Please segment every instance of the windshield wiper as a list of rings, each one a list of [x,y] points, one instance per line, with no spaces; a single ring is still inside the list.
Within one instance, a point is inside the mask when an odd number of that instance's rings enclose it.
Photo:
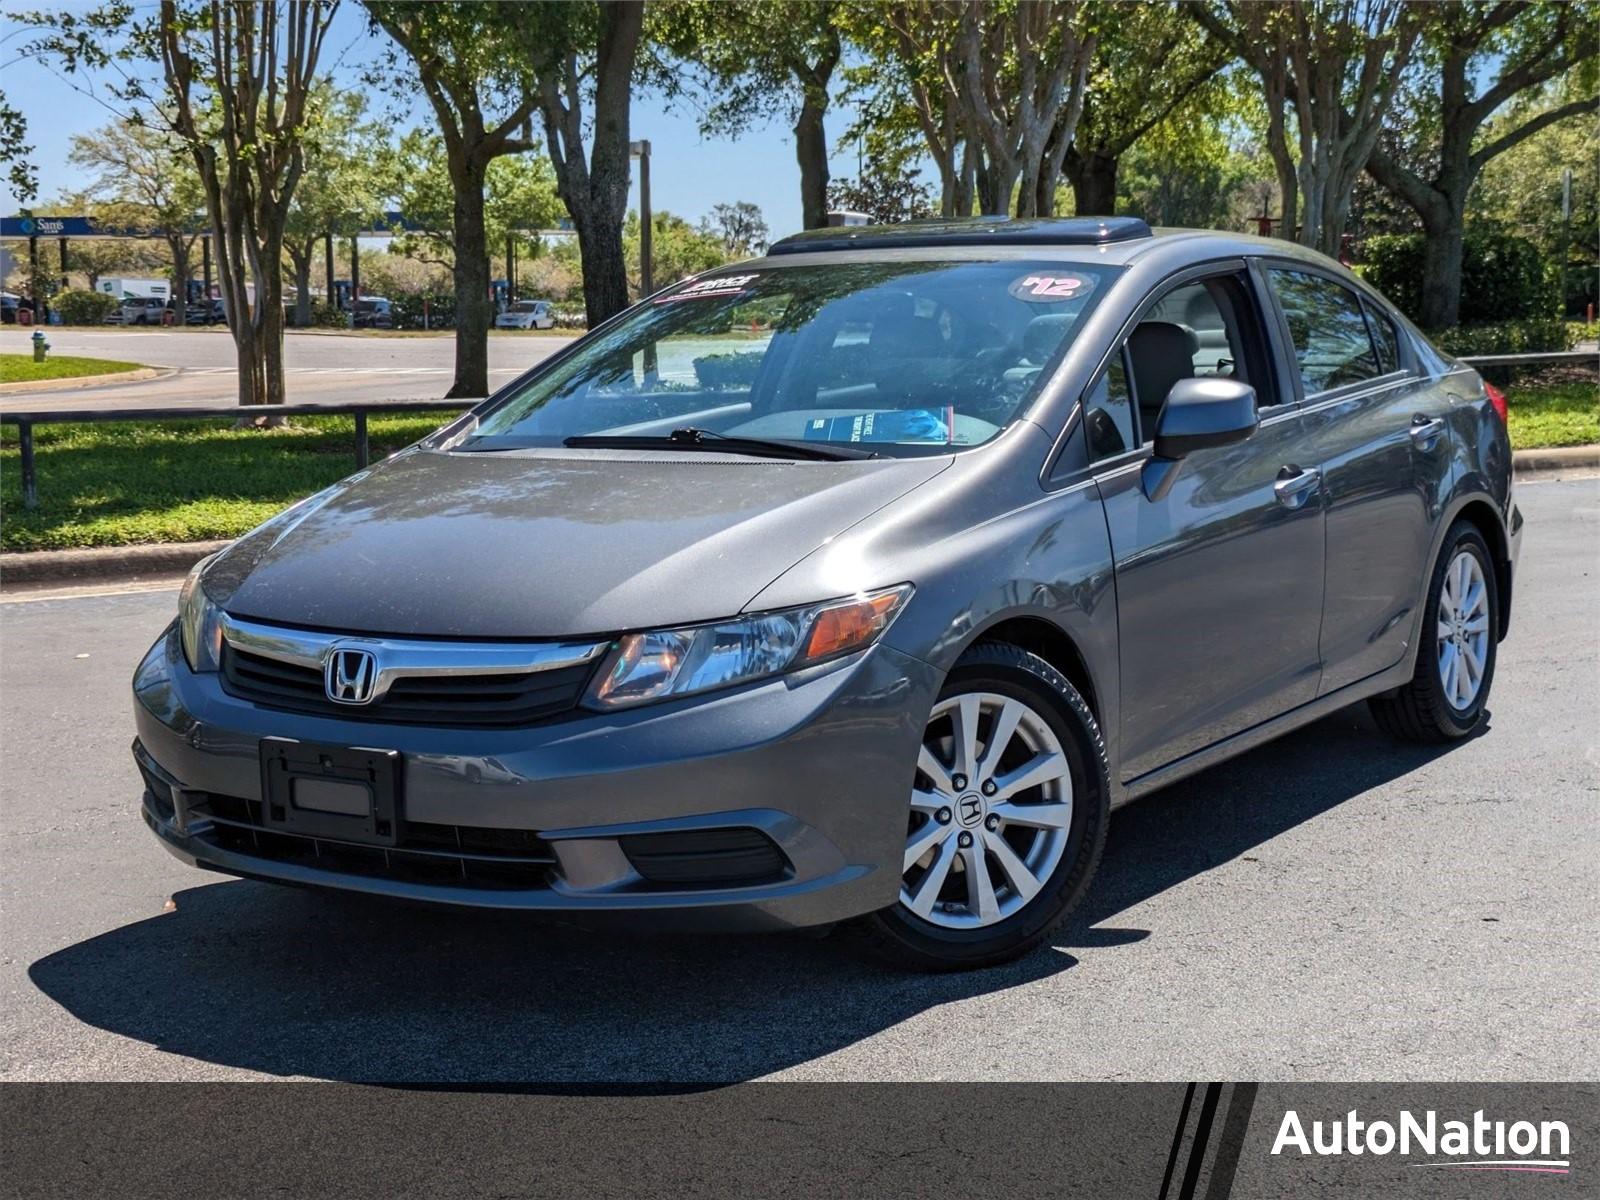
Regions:
[[[842,445],[778,439],[732,437],[699,427],[687,427],[674,430],[666,437],[643,435],[590,435],[567,437],[564,446],[575,448],[643,449],[682,448],[779,458],[834,461],[880,458],[876,452]]]

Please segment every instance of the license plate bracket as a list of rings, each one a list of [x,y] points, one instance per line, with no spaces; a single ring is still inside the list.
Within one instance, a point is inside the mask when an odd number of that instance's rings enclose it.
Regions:
[[[333,745],[282,738],[265,738],[260,741],[262,788],[262,822],[265,828],[292,834],[392,847],[398,843],[401,822],[400,803],[401,755],[395,751]]]

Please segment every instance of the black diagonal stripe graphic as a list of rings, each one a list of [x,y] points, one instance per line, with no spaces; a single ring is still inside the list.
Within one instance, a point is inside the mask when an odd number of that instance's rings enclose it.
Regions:
[[[1159,1200],[1167,1200],[1171,1183],[1184,1137],[1196,1085],[1192,1082],[1187,1085],[1175,1130],[1159,1194]]]
[[[1226,1200],[1230,1194],[1252,1113],[1259,1085],[1255,1083],[1240,1083],[1233,1086],[1216,1153],[1216,1157],[1206,1195],[1206,1200]]]
[[[1218,1082],[1207,1085],[1181,1189],[1178,1194],[1178,1200],[1194,1200],[1196,1189],[1210,1138],[1211,1130],[1223,1085]]]

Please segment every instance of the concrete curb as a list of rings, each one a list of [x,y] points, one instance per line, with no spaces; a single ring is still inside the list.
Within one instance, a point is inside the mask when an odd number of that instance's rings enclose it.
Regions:
[[[1583,473],[1600,473],[1600,445],[1577,446],[1514,451],[1513,456],[1513,471],[1517,478],[1556,476]]]
[[[0,553],[0,585],[25,585],[56,583],[88,584],[130,581],[185,573],[196,561],[232,543],[225,540],[30,552]],[[1513,454],[1513,471],[1518,479],[1559,477],[1573,475],[1600,474],[1600,444],[1574,447],[1518,451]]]
[[[72,377],[52,380],[0,382],[0,396],[29,395],[87,388],[128,384],[169,377],[178,373],[180,369],[175,367],[145,367],[134,371]]]
[[[200,559],[231,544],[228,540],[7,553],[0,554],[0,586],[46,583],[92,583],[135,580],[184,573]]]

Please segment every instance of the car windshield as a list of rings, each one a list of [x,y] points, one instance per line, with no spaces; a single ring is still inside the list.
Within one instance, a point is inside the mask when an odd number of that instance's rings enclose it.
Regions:
[[[527,301],[519,301],[512,306],[512,311],[519,313],[532,313],[538,311],[541,306],[537,302]]]
[[[729,437],[870,445],[875,452],[902,455],[937,453],[990,440],[1032,400],[1048,364],[1069,342],[1117,269],[1104,266],[1010,259],[913,261],[898,258],[842,264],[728,270],[690,281],[639,305],[487,412],[460,450],[497,450],[561,445],[570,438],[598,436],[666,437],[675,429],[692,427]]]

